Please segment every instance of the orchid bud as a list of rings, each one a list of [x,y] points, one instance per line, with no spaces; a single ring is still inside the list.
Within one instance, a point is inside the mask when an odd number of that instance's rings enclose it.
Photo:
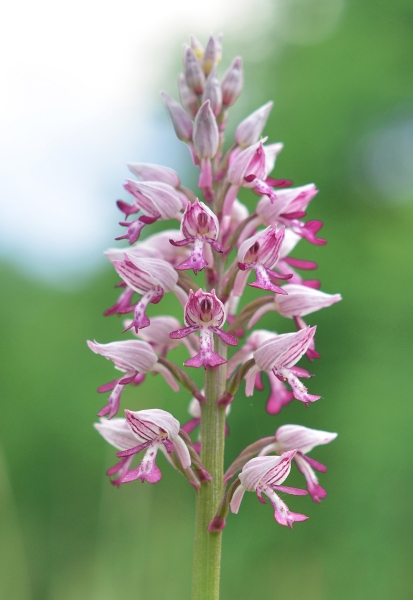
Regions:
[[[236,57],[230,67],[225,74],[221,82],[221,85],[223,97],[223,104],[226,106],[232,106],[238,98],[242,90],[243,84],[243,77],[242,62],[240,57]]]
[[[239,124],[236,130],[235,136],[235,140],[238,145],[242,147],[247,147],[255,143],[259,140],[268,118],[270,112],[273,106],[273,102],[269,102],[256,110]]]
[[[202,65],[205,75],[209,75],[214,68],[217,64],[219,60],[221,51],[220,44],[212,35],[208,41],[202,59]]]
[[[216,117],[218,116],[221,110],[222,104],[222,90],[216,75],[215,69],[213,69],[209,75],[206,82],[206,86],[202,98],[203,102],[209,100],[211,105],[211,109]]]
[[[202,45],[196,37],[192,34],[190,37],[190,46],[194,53],[197,59],[201,60],[203,56],[204,52],[204,49]],[[185,50],[186,55],[186,51],[187,47]]]
[[[199,101],[198,97],[187,85],[184,74],[182,72],[179,76],[178,81],[179,94],[181,103],[187,112],[194,118],[199,108]]]
[[[195,153],[198,159],[208,159],[212,158],[217,154],[219,145],[219,132],[214,114],[211,108],[211,104],[209,100],[206,100],[202,105],[197,114],[194,122],[193,141]]]
[[[170,115],[175,132],[177,136],[181,141],[188,142],[191,140],[193,131],[193,125],[192,121],[181,105],[172,98],[166,92],[161,92],[161,96]]]
[[[192,48],[187,48],[185,55],[185,59],[184,70],[186,82],[188,86],[191,90],[197,94],[202,94],[204,90],[205,84],[205,76],[200,63]]]

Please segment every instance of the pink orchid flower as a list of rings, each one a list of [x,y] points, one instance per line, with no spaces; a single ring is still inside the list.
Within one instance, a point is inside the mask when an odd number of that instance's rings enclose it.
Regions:
[[[273,505],[275,519],[280,525],[293,527],[293,522],[305,521],[309,518],[302,514],[292,512],[275,491],[283,492],[294,495],[306,495],[308,491],[281,485],[287,477],[291,468],[291,461],[296,453],[296,449],[279,456],[270,457],[268,456],[253,458],[246,463],[238,477],[241,484],[235,491],[230,504],[230,508],[233,513],[237,514],[245,491],[251,491],[256,492],[259,502],[266,503],[262,496],[264,493]]]
[[[217,335],[226,343],[230,345],[238,345],[238,339],[226,332],[222,331],[221,327],[225,321],[225,310],[223,304],[216,296],[213,289],[210,294],[199,289],[195,294],[191,289],[187,305],[186,303],[184,314],[185,327],[176,331],[171,332],[170,337],[173,339],[179,339],[188,335],[196,331],[200,331],[200,352],[184,363],[185,366],[211,368],[218,366],[227,362],[226,360],[214,352],[213,332]]]
[[[278,428],[275,434],[275,442],[265,447],[259,454],[264,455],[274,452],[280,455],[291,450],[295,449],[296,453],[293,458],[299,470],[305,477],[308,490],[313,500],[319,503],[327,494],[324,488],[319,485],[314,469],[321,472],[326,472],[326,467],[322,464],[307,456],[307,453],[311,451],[316,446],[329,443],[337,437],[337,433],[332,433],[308,428],[303,426],[295,425],[285,425]]]

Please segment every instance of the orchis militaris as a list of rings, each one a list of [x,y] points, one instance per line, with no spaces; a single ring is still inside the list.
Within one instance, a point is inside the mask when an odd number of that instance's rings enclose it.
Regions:
[[[312,498],[316,502],[321,502],[321,499],[326,497],[327,493],[319,484],[314,469],[324,473],[327,469],[324,465],[307,456],[307,454],[316,446],[329,443],[337,437],[337,433],[332,433],[308,428],[296,425],[286,425],[278,428],[275,434],[273,443],[267,445],[261,450],[260,455],[266,455],[272,452],[279,454],[295,449],[296,453],[293,458],[300,472],[305,476],[308,490]]]
[[[260,502],[266,503],[261,494],[266,495],[272,504],[274,509],[274,516],[276,520],[280,525],[292,527],[293,522],[306,520],[308,517],[302,514],[290,512],[287,506],[275,492],[277,491],[295,495],[306,495],[307,491],[280,485],[287,477],[291,468],[291,461],[296,453],[296,449],[285,453],[281,456],[269,457],[259,457],[252,459],[246,463],[238,477],[241,485],[237,487],[231,500],[230,506],[232,513],[238,513],[240,504],[245,491],[255,491]]]
[[[326,494],[313,471],[326,468],[306,454],[316,446],[330,442],[337,435],[296,425],[282,425],[271,435],[245,447],[224,474],[224,444],[229,431],[225,420],[244,378],[246,397],[263,388],[262,373],[266,372],[271,386],[266,408],[270,420],[295,398],[307,406],[321,397],[309,393],[300,379],[312,377],[306,369],[296,364],[306,354],[309,359],[320,358],[314,347],[315,326],[307,325],[303,318],[342,299],[340,295],[321,292],[319,280],[303,278],[302,271],[317,269],[317,263],[295,256],[296,246],[301,239],[320,246],[326,241],[316,236],[323,223],[319,220],[305,221],[307,207],[318,191],[313,183],[294,188],[286,178],[273,179],[272,172],[283,143],[267,143],[267,137],[261,137],[273,105],[268,102],[244,118],[235,130],[235,139],[226,144],[225,132],[229,108],[235,103],[243,88],[242,60],[237,56],[220,79],[217,69],[222,56],[221,37],[211,36],[205,48],[193,35],[184,50],[184,67],[178,82],[180,103],[163,91],[162,97],[177,137],[187,145],[194,165],[199,169],[198,194],[183,186],[179,175],[170,168],[142,162],[127,165],[134,178],[125,180],[124,188],[133,201],[116,201],[125,218],[120,224],[126,231],[115,239],[128,241],[129,245],[110,249],[105,253],[119,277],[120,297],[104,314],[133,315],[123,321],[124,331],[134,338],[105,344],[87,342],[93,351],[112,361],[122,375],[97,390],[110,393],[107,403],[99,412],[100,422],[94,426],[107,442],[116,448],[119,461],[108,472],[116,486],[137,480],[156,484],[162,477],[155,460],[159,450],[193,487],[197,496],[193,600],[218,600],[222,532],[229,510],[237,514],[245,491],[254,491],[262,503],[265,495],[273,505],[276,522],[286,527],[307,519],[306,515],[290,511],[278,492],[301,496],[309,494],[318,503]],[[125,409],[126,418],[112,418],[118,413],[124,387],[142,385],[147,373],[160,373],[175,392],[181,386],[190,393],[190,420],[181,427],[173,415],[161,408],[142,409],[143,391],[136,410]],[[297,331],[281,334],[263,329],[247,332],[271,311],[294,321]],[[179,320],[156,310],[167,292],[173,292],[183,309]],[[305,476],[308,492],[282,485],[291,470],[291,460]],[[168,228],[140,240],[142,229],[160,221],[168,221]],[[200,392],[187,367],[202,369],[205,387]],[[247,285],[258,290],[258,296],[247,304],[244,292],[252,270],[256,279]],[[173,354],[182,343],[189,355],[183,365],[177,365]],[[236,197],[241,187],[253,192],[244,205]],[[138,466],[130,468],[136,454],[145,452]],[[241,397],[233,410],[242,410],[243,402]],[[228,358],[228,346],[239,346]]]
[[[189,299],[185,307],[184,316],[186,327],[170,333],[171,339],[179,339],[189,335],[196,331],[200,331],[200,352],[184,363],[184,366],[199,367],[202,365],[205,369],[216,367],[227,362],[226,360],[213,351],[214,346],[213,333],[220,337],[226,344],[233,345],[238,345],[238,339],[230,334],[223,331],[221,328],[225,320],[225,310],[221,301],[217,298],[214,290],[210,293],[205,293],[200,289],[195,293],[190,289]]]

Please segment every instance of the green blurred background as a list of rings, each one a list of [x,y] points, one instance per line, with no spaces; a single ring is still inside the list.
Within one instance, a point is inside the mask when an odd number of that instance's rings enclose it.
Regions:
[[[276,100],[266,131],[272,141],[284,141],[285,147],[277,162],[275,176],[289,178],[297,185],[315,181],[320,191],[310,207],[310,217],[324,220],[325,249],[302,242],[296,255],[318,261],[323,291],[343,294],[343,302],[307,319],[318,326],[317,347],[323,358],[311,365],[310,391],[324,397],[308,409],[294,401],[276,417],[265,415],[266,392],[257,392],[249,400],[238,394],[229,418],[227,464],[252,440],[272,434],[278,425],[292,422],[340,433],[337,440],[311,454],[329,467],[319,480],[329,494],[320,506],[305,498],[287,498],[291,509],[311,516],[291,531],[275,524],[270,506],[261,506],[252,494],[247,495],[237,516],[229,515],[223,543],[222,598],[254,599],[259,597],[318,600],[412,599],[412,459],[409,450],[412,438],[411,359],[412,354],[411,273],[413,210],[413,35],[413,6],[409,0],[347,2],[333,32],[317,43],[276,43],[276,25],[262,39],[257,31],[254,59],[250,61],[242,39],[226,39],[224,66],[235,52],[244,56],[246,89],[230,125],[270,99]],[[121,338],[121,320],[101,316],[115,298],[116,275],[102,257],[102,270],[76,291],[60,291],[22,275],[6,261],[1,266],[3,284],[1,316],[2,397],[0,464],[0,597],[6,600],[41,600],[190,599],[194,511],[194,495],[190,486],[159,457],[163,478],[157,486],[133,484],[117,489],[110,485],[104,472],[114,461],[114,452],[90,426],[104,399],[94,390],[115,375],[111,364],[87,350],[85,339],[107,342]],[[171,411],[183,423],[187,418],[188,392],[173,394],[160,377],[149,377],[142,387],[126,391],[122,405],[135,410],[156,406]],[[158,87],[166,87],[165,78],[178,71],[180,40],[177,36],[167,76],[160,65]],[[291,322],[270,315],[260,325],[283,332],[293,329]],[[178,304],[168,296],[150,314],[172,313],[181,318]],[[303,484],[297,473],[292,473],[290,486]],[[183,351],[175,352],[177,362],[185,360]],[[119,234],[114,220],[113,235]]]

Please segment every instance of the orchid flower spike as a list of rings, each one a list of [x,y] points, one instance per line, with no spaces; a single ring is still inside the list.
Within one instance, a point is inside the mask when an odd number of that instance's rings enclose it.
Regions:
[[[229,378],[238,366],[244,364],[253,357],[254,352],[260,348],[264,342],[277,338],[277,333],[264,330],[255,330],[246,340],[244,346],[229,359],[227,367],[227,377]],[[294,398],[293,393],[287,389],[285,383],[280,380],[272,371],[268,371],[267,374],[270,386],[270,394],[266,403],[266,410],[268,414],[278,414],[282,408],[291,402]],[[255,386],[259,391],[264,389],[261,379],[261,372],[255,371]],[[244,377],[248,381],[248,374]]]
[[[97,416],[102,416],[109,415],[109,419],[116,415],[119,409],[120,398],[124,388],[127,384],[137,385],[143,381],[146,373],[153,372],[157,372],[161,373],[167,382],[174,391],[178,391],[179,387],[172,375],[165,367],[158,362],[158,358],[149,344],[143,341],[137,340],[127,340],[105,344],[100,344],[96,342],[88,341],[87,343],[89,347],[94,353],[102,355],[107,359],[113,361],[115,368],[123,372],[124,376],[113,381],[98,388],[98,392],[104,392],[112,390],[107,403],[99,412]]]
[[[196,331],[200,331],[200,352],[184,363],[184,366],[211,368],[216,367],[227,362],[226,360],[214,352],[213,332],[217,335],[226,343],[234,346],[238,344],[238,339],[228,333],[224,332],[221,328],[225,321],[225,310],[221,301],[217,298],[214,290],[209,293],[203,292],[201,288],[195,293],[190,289],[189,298],[184,310],[184,319],[186,327],[172,332],[169,336],[173,339],[180,339]]]
[[[256,364],[249,370],[246,380],[246,396],[252,396],[256,381],[256,375],[261,371],[272,372],[281,382],[288,382],[292,389],[294,397],[308,405],[308,403],[318,400],[320,396],[312,395],[308,393],[307,389],[299,379],[298,377],[302,377],[306,378],[311,377],[307,370],[294,366],[307,350],[315,334],[316,326],[308,327],[295,333],[282,334],[263,343],[261,347],[253,353]]]
[[[250,238],[244,241],[241,245],[238,252],[238,266],[241,272],[237,274],[233,292],[234,296],[241,296],[249,275],[250,269],[254,269],[256,276],[256,281],[249,286],[280,294],[288,293],[270,281],[270,277],[278,279],[290,279],[290,275],[283,275],[272,271],[277,262],[285,233],[283,227],[278,231],[273,227],[269,227]]]
[[[150,321],[146,314],[146,309],[149,303],[157,304],[162,298],[165,292],[173,291],[183,303],[184,299],[182,290],[177,286],[178,276],[175,270],[169,263],[161,259],[137,257],[134,254],[126,252],[124,261],[112,261],[117,272],[129,288],[142,295],[141,299],[134,305],[134,317],[127,329],[134,327],[137,334],[140,328],[148,327]]]
[[[218,236],[219,228],[218,220],[215,214],[202,202],[197,199],[194,204],[188,203],[181,222],[181,232],[185,239],[178,241],[170,240],[171,245],[178,247],[193,243],[193,249],[190,257],[176,267],[179,270],[184,270],[193,269],[195,274],[209,265],[204,256],[204,248],[206,243],[211,245],[217,252],[222,253],[222,248],[216,241]]]
[[[303,426],[295,425],[285,425],[278,428],[275,434],[275,441],[262,449],[260,456],[267,455],[272,452],[280,455],[291,450],[296,449],[296,453],[293,459],[299,470],[305,477],[308,491],[314,501],[319,503],[327,494],[325,490],[318,484],[318,479],[313,469],[324,473],[327,470],[325,466],[306,455],[316,446],[329,443],[337,437],[337,433],[332,433],[308,428]]]
[[[147,450],[138,467],[129,471],[119,479],[119,483],[127,483],[140,478],[142,482],[157,483],[163,475],[155,463],[158,450],[163,446],[169,454],[174,451],[183,468],[187,468],[192,464],[189,451],[185,443],[179,435],[180,423],[170,413],[160,409],[150,409],[133,412],[125,409],[126,423],[135,439],[139,444],[118,452],[117,456],[122,459],[128,459],[143,450]]]
[[[291,468],[291,461],[296,453],[296,449],[279,456],[270,457],[268,456],[253,458],[246,463],[238,477],[241,484],[235,491],[231,499],[230,508],[233,513],[237,514],[245,491],[251,491],[256,492],[259,502],[266,503],[262,496],[264,493],[273,505],[275,519],[280,525],[293,527],[293,522],[305,521],[309,518],[302,514],[291,512],[283,501],[276,493],[276,491],[294,495],[306,495],[307,491],[280,485],[287,477]]]

